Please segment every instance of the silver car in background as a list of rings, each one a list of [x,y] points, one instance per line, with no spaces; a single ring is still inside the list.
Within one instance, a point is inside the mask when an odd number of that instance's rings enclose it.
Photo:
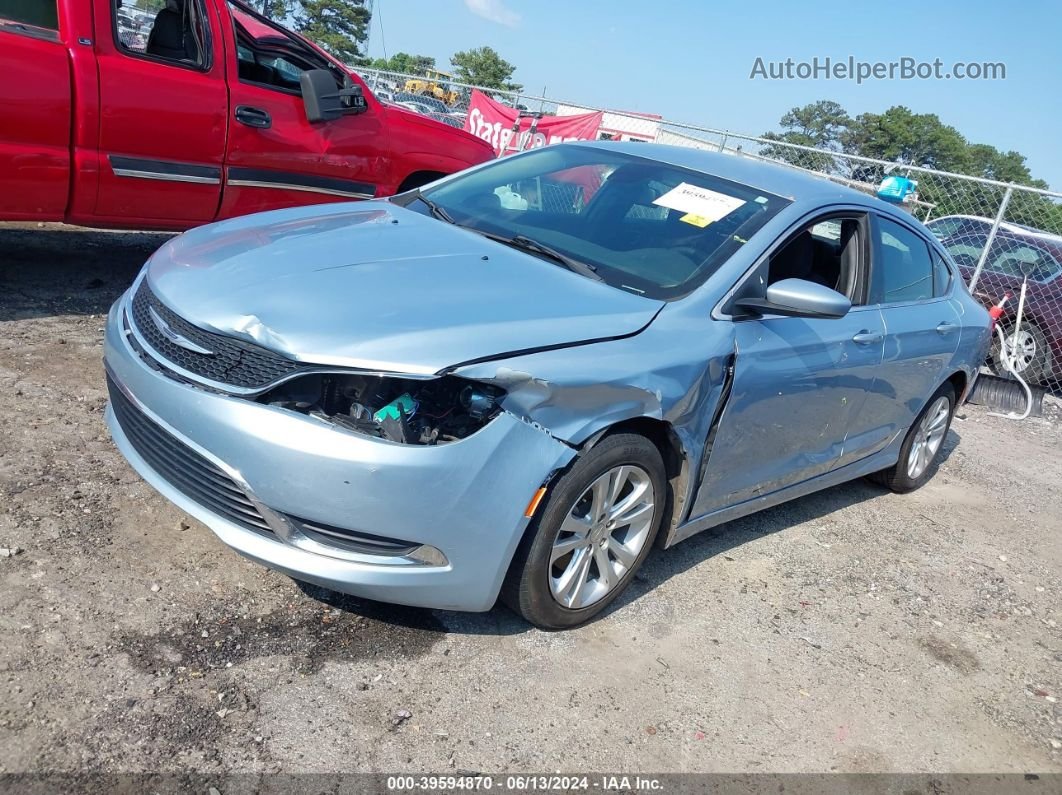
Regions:
[[[305,207],[245,217],[188,231],[160,248],[108,315],[105,359],[111,401],[106,416],[115,442],[134,468],[159,491],[244,555],[299,579],[375,600],[480,612],[503,600],[539,627],[560,628],[586,621],[622,593],[654,544],[667,548],[701,530],[828,486],[870,474],[897,492],[918,488],[934,472],[954,410],[970,388],[990,342],[988,314],[967,292],[940,243],[904,211],[826,181],[732,156],[644,144],[559,144],[497,160],[389,200]]]

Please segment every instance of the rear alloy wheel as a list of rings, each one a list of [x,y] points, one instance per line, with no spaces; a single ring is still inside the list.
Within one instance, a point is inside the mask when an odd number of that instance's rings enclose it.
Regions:
[[[656,447],[642,436],[618,433],[599,442],[559,479],[540,508],[537,520],[530,528],[513,561],[502,594],[504,602],[538,627],[557,629],[577,625],[597,614],[624,590],[649,551],[661,522],[665,493],[664,464]]]
[[[1011,328],[1003,327],[1006,354],[1014,357],[1014,369],[1028,384],[1035,385],[1041,383],[1048,370],[1049,358],[1049,349],[1046,337],[1036,325],[1024,321],[1016,336]],[[1004,367],[999,339],[997,334],[993,339],[993,344],[989,360],[992,371],[998,376],[1014,378],[1011,372]]]
[[[870,477],[898,494],[915,490],[928,481],[934,472],[953,417],[956,398],[953,386],[946,382],[934,395],[920,413],[911,427],[901,447],[899,459],[893,467],[874,474]]]

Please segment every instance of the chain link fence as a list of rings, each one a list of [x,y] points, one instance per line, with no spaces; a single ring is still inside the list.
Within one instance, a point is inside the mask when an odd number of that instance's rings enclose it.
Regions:
[[[479,89],[504,105],[535,113],[560,116],[603,112],[597,139],[645,141],[710,150],[795,168],[874,196],[886,176],[903,176],[917,182],[917,194],[902,206],[929,227],[950,253],[974,295],[988,307],[1009,296],[1000,324],[1006,341],[994,345],[987,364],[993,373],[1012,378],[1014,371],[1030,384],[1056,391],[1062,390],[1062,193],[866,157],[839,151],[819,149],[629,111],[613,110],[522,93]],[[361,72],[372,90],[388,101],[414,102],[433,91],[422,76],[365,70]],[[458,98],[450,106],[439,102],[431,113],[462,124],[474,86],[450,81],[435,94]],[[420,88],[422,94],[412,94],[410,88]]]

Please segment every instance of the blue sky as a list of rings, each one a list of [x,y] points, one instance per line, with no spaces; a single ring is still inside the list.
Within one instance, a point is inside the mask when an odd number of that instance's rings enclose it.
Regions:
[[[790,108],[820,99],[834,99],[854,115],[902,103],[917,112],[934,112],[970,140],[1025,154],[1033,174],[1062,191],[1062,3],[1052,0],[940,3],[893,0],[889,3],[734,2],[720,3],[707,0],[535,0],[377,0],[369,48],[372,57],[403,51],[434,56],[443,67],[455,51],[489,44],[518,68],[513,78],[530,92],[593,105],[661,114],[670,119],[756,134],[776,127],[779,117]],[[861,61],[892,61],[906,55],[922,61],[1006,63],[1006,80],[873,80],[862,83],[827,79],[771,81],[749,78],[755,59],[810,61],[814,56],[845,60],[850,55]]]

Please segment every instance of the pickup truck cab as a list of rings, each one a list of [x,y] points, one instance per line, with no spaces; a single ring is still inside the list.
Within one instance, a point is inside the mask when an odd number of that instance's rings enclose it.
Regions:
[[[375,98],[359,76],[312,43],[261,16],[241,0],[0,0],[0,186],[0,220],[63,221],[89,226],[180,230],[227,217],[295,205],[386,196],[493,158],[490,146],[472,135]]]

